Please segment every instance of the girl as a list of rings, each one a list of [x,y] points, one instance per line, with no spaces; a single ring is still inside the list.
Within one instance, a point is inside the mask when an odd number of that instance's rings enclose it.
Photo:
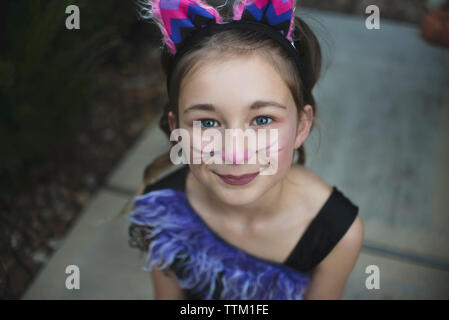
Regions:
[[[131,214],[130,245],[148,252],[145,270],[151,271],[156,299],[339,299],[360,252],[364,235],[364,227],[356,206],[336,187],[329,184],[305,166],[304,142],[313,126],[316,108],[312,90],[319,77],[321,62],[321,53],[318,41],[307,25],[295,14],[293,0],[236,0],[233,6],[233,18],[225,21],[216,10],[201,0],[154,0],[146,3],[144,16],[156,22],[162,32],[164,44],[162,62],[167,74],[168,103],[159,126],[169,135],[174,129],[184,129],[191,139],[184,142],[192,153],[187,157],[190,162],[156,180],[158,175],[173,164],[169,153],[162,155],[145,169],[143,186],[135,199]],[[277,131],[276,149],[267,144],[269,165],[276,160],[276,170],[270,174],[261,174],[266,166],[262,161],[237,163],[241,155],[229,153],[226,147],[213,149],[211,155],[218,154],[226,163],[206,162],[192,163],[194,131],[194,122],[199,120],[201,134],[217,130],[222,133],[228,129],[255,130],[268,129]],[[244,161],[258,154],[259,150],[248,148],[243,151]]]

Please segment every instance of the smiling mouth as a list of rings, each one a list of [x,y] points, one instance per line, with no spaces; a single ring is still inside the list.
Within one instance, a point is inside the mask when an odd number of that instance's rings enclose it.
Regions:
[[[232,185],[242,185],[247,184],[257,177],[258,174],[259,176],[259,172],[254,173],[241,175],[237,176],[233,175],[221,175],[217,173],[213,172],[215,174],[221,178],[225,183]]]

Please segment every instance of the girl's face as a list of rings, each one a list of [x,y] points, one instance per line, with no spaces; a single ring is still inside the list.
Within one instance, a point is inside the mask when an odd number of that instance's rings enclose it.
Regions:
[[[193,164],[193,156],[197,149],[190,150],[190,168],[195,178],[219,200],[229,205],[241,205],[253,203],[283,179],[291,166],[294,149],[299,148],[308,135],[311,124],[311,106],[305,106],[306,116],[310,121],[298,121],[297,109],[289,89],[277,71],[260,56],[242,57],[225,60],[219,63],[212,61],[205,62],[197,69],[186,76],[181,83],[179,99],[179,126],[190,134],[190,146],[194,146],[194,139],[202,140],[198,133],[203,134],[212,129],[220,130],[223,138],[221,151],[226,151],[225,129],[251,130],[257,135],[259,129],[265,129],[269,133],[271,128],[277,131],[277,143],[276,170],[268,175],[259,174],[247,184],[237,184],[222,179],[219,175],[229,175],[238,176],[257,172],[267,165],[258,159],[255,151],[260,149],[260,145],[249,146],[246,139],[244,145],[250,156],[256,156],[256,164],[248,164],[249,158],[242,163],[198,164]],[[176,121],[172,113],[169,113],[169,121],[173,131]],[[194,121],[200,121],[201,129],[194,132]],[[273,143],[268,133],[263,148]],[[209,139],[197,145],[204,149],[207,144],[211,145]],[[275,150],[271,149],[269,155],[273,156]],[[233,159],[231,154],[228,161]]]

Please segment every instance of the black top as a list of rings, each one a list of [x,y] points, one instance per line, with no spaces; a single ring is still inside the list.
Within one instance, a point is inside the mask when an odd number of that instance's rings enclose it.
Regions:
[[[283,264],[304,273],[309,273],[329,254],[353,223],[358,213],[359,208],[355,205],[335,186],[333,186],[333,191],[318,213],[314,218],[288,257]],[[180,190],[185,192],[186,186],[186,179],[189,168],[187,164],[172,172],[146,187],[143,194],[155,190],[163,189],[167,188]]]

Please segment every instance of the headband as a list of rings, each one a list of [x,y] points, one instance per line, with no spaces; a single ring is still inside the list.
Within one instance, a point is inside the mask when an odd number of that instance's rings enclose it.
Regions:
[[[234,29],[243,29],[261,32],[277,42],[295,62],[301,79],[303,79],[303,68],[292,37],[294,26],[294,9],[293,4],[295,0],[235,0],[233,7],[233,19],[225,22],[216,9],[201,0],[140,0],[142,4],[150,7],[143,9],[143,17],[153,19],[162,32],[164,42],[173,56],[173,61],[167,75],[167,93],[172,73],[177,63],[183,55],[203,38],[225,30]]]

